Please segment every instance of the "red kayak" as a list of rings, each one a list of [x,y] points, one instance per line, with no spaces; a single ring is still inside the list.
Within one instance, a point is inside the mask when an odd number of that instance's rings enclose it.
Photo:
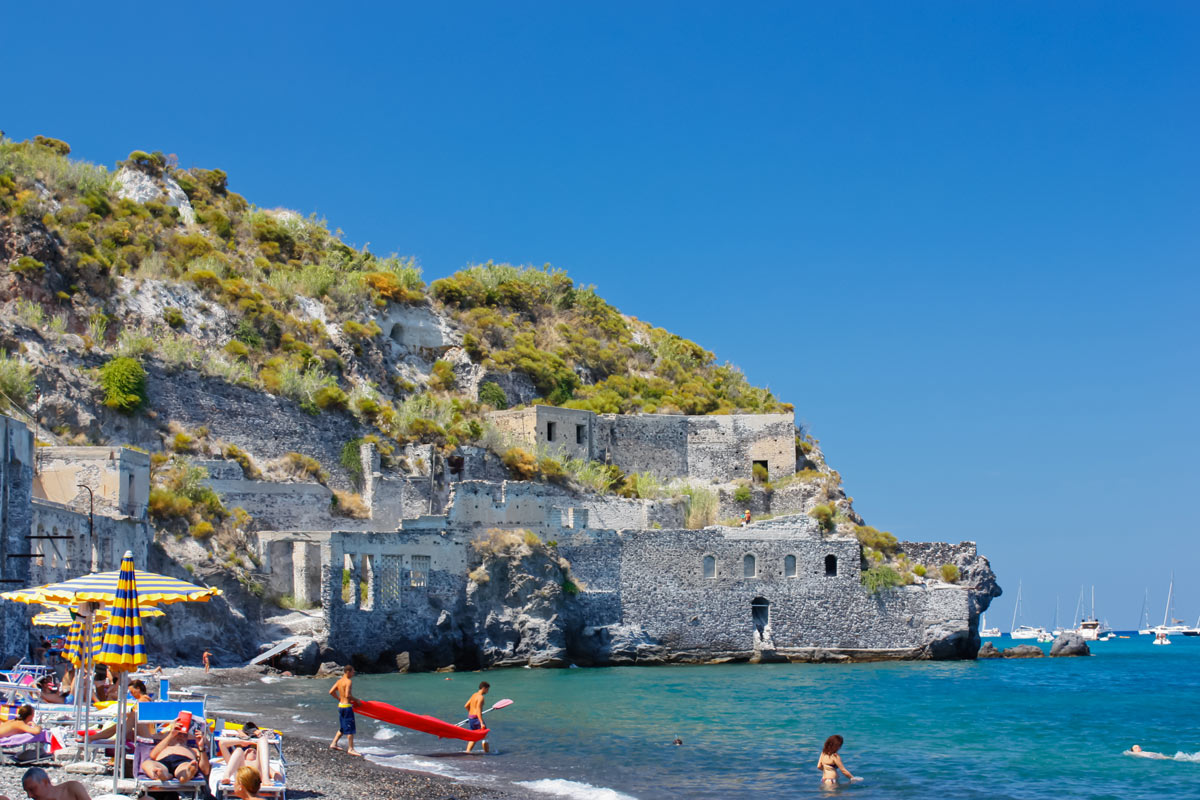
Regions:
[[[414,714],[385,703],[374,701],[361,701],[354,709],[356,713],[384,722],[397,725],[444,738],[458,739],[470,742],[480,741],[488,737],[489,731],[486,727],[479,730],[469,730],[430,716]]]

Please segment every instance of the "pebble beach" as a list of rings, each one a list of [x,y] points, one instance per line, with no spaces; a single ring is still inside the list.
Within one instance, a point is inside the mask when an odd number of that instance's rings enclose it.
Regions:
[[[353,800],[368,798],[383,800],[519,800],[522,796],[464,783],[441,776],[392,768],[330,749],[327,742],[293,736],[285,739],[284,755],[287,761],[289,798],[304,799]],[[207,674],[200,668],[165,669],[164,676],[171,679],[173,688],[212,687],[255,683],[272,670],[259,667],[216,669]],[[111,777],[69,774],[58,763],[40,764],[56,784],[68,780],[81,780],[94,798],[111,792]],[[28,766],[2,765],[0,769],[0,794],[14,800],[27,797],[21,786],[21,779]]]

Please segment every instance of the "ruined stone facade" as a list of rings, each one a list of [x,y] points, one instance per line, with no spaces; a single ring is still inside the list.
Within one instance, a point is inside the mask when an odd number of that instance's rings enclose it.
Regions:
[[[539,405],[527,408],[493,413],[490,420],[516,443],[531,450],[544,449],[558,452],[567,457],[589,459],[615,464],[627,473],[651,472],[662,478],[684,478],[721,483],[754,479],[754,465],[759,463],[771,479],[793,474],[796,469],[794,414],[693,416],[648,414],[614,415]]]
[[[132,551],[139,567],[145,567],[153,534],[147,515],[149,491],[149,455],[127,448],[91,447],[33,447],[33,435],[25,423],[0,415],[0,434],[4,442],[4,458],[0,459],[0,575],[4,580],[4,591],[63,580],[91,572],[116,570],[125,551]],[[0,657],[8,662],[28,655],[29,617],[40,608],[0,600]]]
[[[860,583],[862,550],[855,538],[823,535],[810,517],[800,515],[742,528],[616,530],[594,527],[590,509],[526,483],[506,483],[498,489],[485,484],[459,485],[447,513],[406,520],[396,533],[323,532],[259,534],[259,551],[273,591],[324,607],[330,646],[336,652],[370,662],[397,651],[422,651],[432,666],[463,662],[491,666],[541,660],[545,655],[519,649],[508,636],[507,649],[480,645],[480,640],[504,640],[502,632],[489,633],[496,613],[471,601],[484,560],[475,544],[498,530],[527,531],[549,546],[550,559],[563,559],[578,593],[528,625],[551,630],[564,644],[561,658],[586,663],[629,663],[761,658],[808,660],[815,658],[971,658],[978,646],[977,617],[996,591],[991,571],[970,543],[938,546],[936,557],[959,565],[967,579],[957,586],[931,580],[870,595]]]

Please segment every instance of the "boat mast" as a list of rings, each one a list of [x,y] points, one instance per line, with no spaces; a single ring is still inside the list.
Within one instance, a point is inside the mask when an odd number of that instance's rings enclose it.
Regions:
[[[1148,616],[1148,587],[1144,591],[1144,599],[1141,612],[1142,630],[1148,630],[1150,626]]]
[[[1095,602],[1095,588],[1093,584],[1091,592],[1091,619],[1096,621]]]
[[[1164,617],[1162,627],[1166,628],[1173,595],[1173,573],[1172,571],[1169,587],[1168,599],[1164,611]]]
[[[1010,625],[1010,634],[1015,628],[1020,607],[1022,587],[1022,582],[1019,580],[1018,594],[1014,608],[1012,623]]]
[[[1073,628],[1078,629],[1080,622],[1080,616],[1084,592],[1084,588],[1082,584],[1073,619]]]

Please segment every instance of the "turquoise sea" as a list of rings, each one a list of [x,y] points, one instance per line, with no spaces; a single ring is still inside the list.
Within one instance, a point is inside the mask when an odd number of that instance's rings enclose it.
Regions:
[[[461,707],[481,679],[491,682],[490,702],[511,697],[515,704],[487,715],[496,754],[464,757],[454,743],[360,718],[358,744],[371,758],[390,764],[492,783],[528,794],[584,798],[823,798],[814,764],[826,735],[844,735],[843,760],[864,781],[839,788],[849,798],[1121,798],[1200,797],[1200,638],[1175,637],[1169,648],[1135,635],[1094,645],[1091,658],[826,665],[739,665],[543,670],[514,669],[472,673],[360,676],[355,681],[355,695],[456,722],[465,716]],[[337,720],[326,680],[270,679],[259,687],[222,688],[210,707],[256,715],[256,721],[299,736],[331,738]],[[1134,742],[1172,757],[1155,761],[1123,754]]]

